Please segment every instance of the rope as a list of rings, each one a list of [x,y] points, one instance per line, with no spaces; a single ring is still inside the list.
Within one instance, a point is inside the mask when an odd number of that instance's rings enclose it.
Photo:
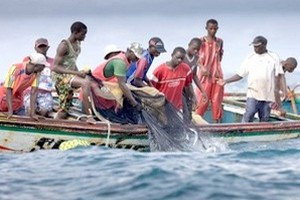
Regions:
[[[111,132],[111,125],[110,121],[104,118],[96,109],[93,98],[91,90],[90,91],[89,99],[92,109],[92,110],[97,118],[101,121],[106,123],[106,124],[108,128],[107,136],[105,144],[105,145],[107,148],[109,143]]]

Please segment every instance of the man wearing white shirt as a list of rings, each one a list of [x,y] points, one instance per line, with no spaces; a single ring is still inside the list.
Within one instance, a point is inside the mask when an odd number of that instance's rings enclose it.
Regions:
[[[247,56],[242,65],[235,75],[230,78],[223,80],[218,80],[219,85],[223,85],[240,80],[248,75],[247,100],[246,107],[246,111],[243,117],[243,122],[253,122],[255,113],[258,113],[259,118],[260,122],[264,122],[269,121],[270,114],[271,108],[271,104],[275,102],[278,105],[280,105],[279,87],[279,75],[284,73],[278,56],[274,53],[267,50],[267,39],[262,36],[256,36],[251,44],[252,44],[254,48],[254,52]]]

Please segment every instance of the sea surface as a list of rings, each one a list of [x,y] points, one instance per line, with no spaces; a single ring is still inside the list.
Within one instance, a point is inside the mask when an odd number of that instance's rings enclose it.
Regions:
[[[41,150],[33,153],[11,154],[0,154],[0,200],[63,199],[73,200],[88,199],[123,199],[163,200],[186,199],[265,199],[275,200],[292,199],[300,199],[300,139],[268,143],[243,143],[232,145],[225,145],[216,152],[138,152],[130,150],[111,149],[103,147],[83,147],[65,151],[53,150]]]

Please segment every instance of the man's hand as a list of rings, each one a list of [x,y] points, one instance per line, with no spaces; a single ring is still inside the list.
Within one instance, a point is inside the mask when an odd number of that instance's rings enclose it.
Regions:
[[[208,101],[208,98],[206,92],[202,92],[202,102],[204,103]]]
[[[199,68],[201,69],[201,72],[203,76],[209,76],[210,74],[208,70],[204,67]]]
[[[79,71],[75,74],[78,76],[82,78],[85,78],[87,74],[86,71],[82,70],[80,71]]]
[[[35,114],[30,114],[30,118],[31,118],[36,121],[39,121],[39,119],[45,119],[45,117]]]
[[[227,82],[223,79],[219,79],[215,82],[221,86],[224,86],[226,83]]]

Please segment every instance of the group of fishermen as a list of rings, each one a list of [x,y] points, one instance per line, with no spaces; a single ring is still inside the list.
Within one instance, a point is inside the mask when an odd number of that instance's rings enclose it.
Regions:
[[[52,90],[54,86],[58,95],[59,103],[55,117],[57,119],[66,119],[72,103],[74,91],[80,88],[80,98],[82,102],[82,109],[88,123],[96,123],[93,113],[93,105],[101,115],[113,122],[128,123],[139,123],[138,119],[134,117],[143,109],[143,105],[136,97],[133,91],[141,90],[151,96],[164,95],[165,99],[179,112],[183,112],[184,119],[191,121],[193,109],[199,115],[203,116],[210,104],[212,109],[212,117],[215,122],[221,122],[223,112],[221,104],[223,100],[224,90],[224,84],[236,81],[247,75],[250,81],[248,86],[246,111],[243,121],[251,122],[255,113],[259,112],[261,121],[267,121],[270,114],[270,103],[275,102],[279,110],[281,104],[278,98],[280,82],[278,77],[284,74],[283,69],[291,72],[297,67],[297,61],[293,57],[281,62],[276,55],[266,50],[267,40],[261,36],[256,37],[252,43],[255,52],[246,59],[238,73],[234,77],[224,80],[221,64],[223,53],[223,40],[215,36],[218,29],[218,21],[211,19],[206,22],[207,36],[191,39],[187,49],[176,47],[171,54],[171,60],[157,66],[148,78],[147,73],[154,59],[162,53],[166,52],[163,41],[158,37],[150,38],[147,49],[143,49],[141,44],[134,42],[129,45],[127,49],[123,51],[112,45],[107,47],[107,52],[104,57],[105,61],[96,67],[93,71],[87,70],[79,70],[75,62],[81,51],[80,44],[85,38],[87,33],[87,26],[81,22],[76,22],[71,25],[71,34],[68,39],[64,39],[59,45],[54,59],[47,56],[49,47],[47,39],[43,38],[36,40],[35,45],[36,52],[24,58],[21,63],[15,64],[11,67],[0,90],[0,112],[6,112],[8,119],[14,114],[19,115],[27,115],[37,120],[42,117],[48,117],[53,108]],[[285,93],[285,88],[281,90]],[[257,103],[261,104],[258,108]],[[193,87],[193,81],[196,87]]]

